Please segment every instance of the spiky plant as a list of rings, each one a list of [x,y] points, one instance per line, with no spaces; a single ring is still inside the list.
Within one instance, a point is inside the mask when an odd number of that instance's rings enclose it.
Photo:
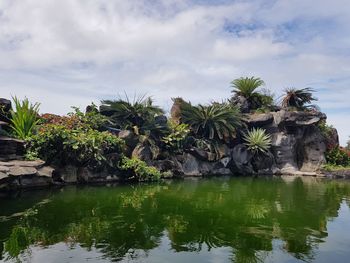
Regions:
[[[243,139],[245,140],[245,144],[248,148],[253,154],[257,154],[261,153],[263,154],[267,153],[271,145],[271,137],[268,133],[267,135],[265,130],[261,128],[254,128],[245,134],[244,133]]]
[[[195,106],[189,104],[183,105],[181,115],[182,122],[188,124],[193,132],[198,136],[203,138],[221,140],[227,139],[235,137],[236,129],[242,125],[240,112],[237,108],[225,103],[213,103],[213,104],[206,106],[201,105]]]
[[[304,109],[313,105],[309,105],[314,101],[317,101],[317,98],[313,97],[313,94],[311,94],[315,91],[311,88],[298,89],[292,88],[290,88],[285,91],[286,93],[282,100],[282,107],[286,108],[289,107],[294,107],[298,109]]]
[[[15,110],[11,110],[10,126],[16,137],[20,139],[26,139],[31,136],[34,128],[39,120],[38,115],[39,107],[40,103],[31,104],[27,98],[21,101],[16,97],[12,97],[14,102]]]
[[[231,86],[234,88],[232,92],[238,95],[245,97],[247,99],[249,99],[259,94],[255,91],[261,86],[265,85],[264,81],[259,78],[255,77],[242,77],[237,79],[236,79],[231,82]]]
[[[143,95],[143,96],[136,97],[131,101],[126,95],[126,99],[120,98],[116,100],[102,100],[101,102],[102,104],[100,108],[101,114],[108,116],[116,125],[122,128],[130,128],[135,126],[141,128],[142,126],[154,121],[154,117],[155,117],[164,113],[162,109],[157,106],[153,106],[153,101],[151,97],[147,97]]]

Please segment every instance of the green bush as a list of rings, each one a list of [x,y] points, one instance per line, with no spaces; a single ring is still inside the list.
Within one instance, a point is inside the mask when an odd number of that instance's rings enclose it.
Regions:
[[[245,139],[245,144],[252,153],[256,154],[263,153],[267,153],[271,145],[271,139],[270,135],[266,133],[264,129],[258,128],[257,129],[253,128],[252,130],[247,132],[243,137],[244,141]]]
[[[153,181],[158,180],[160,179],[162,174],[161,173],[157,168],[150,166],[149,166],[143,161],[139,159],[135,158],[132,158],[124,157],[121,159],[121,163],[119,167],[122,170],[126,171],[129,176],[128,179],[135,179],[138,181]]]
[[[39,103],[31,104],[26,97],[22,102],[16,97],[12,97],[15,105],[15,110],[11,110],[10,126],[16,138],[22,139],[26,139],[32,135],[33,131],[39,120],[38,115],[39,107]]]
[[[184,143],[190,131],[189,127],[187,124],[181,123],[183,124],[178,124],[174,122],[170,121],[169,124],[170,132],[171,133],[166,136],[164,136],[162,140],[165,144],[167,149],[173,152],[182,153],[184,147]]]
[[[326,156],[327,164],[332,165],[338,166],[342,166],[347,167],[345,166],[350,166],[350,159],[349,152],[346,151],[346,149],[343,149],[339,147],[334,147],[326,152]]]
[[[108,132],[101,132],[90,129],[86,130],[76,129],[72,130],[60,125],[51,125],[44,125],[39,129],[38,133],[30,138],[27,145],[27,156],[30,160],[36,157],[43,159],[49,163],[54,163],[59,165],[72,164],[80,166],[86,166],[92,169],[108,166],[114,166],[108,156],[111,153],[122,153],[123,141],[116,136]]]

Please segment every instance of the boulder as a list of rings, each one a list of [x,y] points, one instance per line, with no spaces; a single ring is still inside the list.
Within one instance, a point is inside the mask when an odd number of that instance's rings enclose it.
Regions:
[[[167,125],[167,121],[168,123],[167,117],[164,115],[160,115],[155,117],[155,121],[156,125],[163,127],[166,127]]]
[[[22,188],[41,187],[49,186],[49,185],[53,184],[52,178],[51,177],[43,176],[24,176],[19,179],[20,184],[21,189]]]
[[[37,173],[37,169],[33,167],[29,167],[15,166],[10,166],[8,174],[11,176],[18,176],[35,175]]]
[[[251,162],[252,158],[252,154],[248,151],[246,146],[242,144],[238,144],[232,149],[231,154],[232,164],[231,169],[232,171],[237,173],[247,175],[245,174],[250,174],[254,173],[253,166],[252,168]]]
[[[11,105],[11,101],[7,99],[3,98],[0,98],[0,121],[8,122],[9,113],[12,107]]]
[[[132,156],[133,158],[137,158],[148,163],[152,160],[153,154],[152,156],[152,151],[149,145],[145,145],[141,143],[139,143],[132,152]]]
[[[24,141],[12,138],[6,137],[0,137],[0,160],[4,160],[5,161],[15,159],[21,159],[24,152]]]
[[[10,167],[13,166],[30,167],[38,168],[42,167],[45,163],[45,161],[41,160],[29,161],[15,160],[11,160],[13,161],[4,162],[0,162],[0,166]]]
[[[49,166],[44,166],[46,167],[39,168],[37,171],[37,175],[43,177],[47,177],[52,178],[52,177],[54,173],[55,169]]]
[[[100,183],[113,181],[117,181],[119,178],[116,174],[112,175],[107,172],[106,170],[98,171],[92,171],[86,167],[79,167],[77,171],[77,179],[79,183]]]
[[[76,183],[78,179],[78,168],[75,166],[71,165],[67,165],[58,169],[58,179],[55,175],[55,180],[57,180],[61,181],[65,183]]]
[[[248,101],[245,97],[237,95],[236,95],[231,98],[231,103],[239,108],[242,113],[249,113],[250,109],[250,106]]]
[[[121,130],[118,135],[119,138],[124,140],[127,147],[134,149],[136,145],[137,145],[139,141],[139,137],[133,132],[129,130]]]
[[[306,126],[315,125],[319,123],[321,120],[325,120],[327,116],[323,113],[315,111],[290,111],[282,110],[277,112],[273,113],[275,122],[279,126],[293,126],[291,127]]]
[[[248,127],[261,127],[272,123],[274,119],[274,118],[273,114],[269,113],[265,113],[261,114],[253,114],[246,116],[245,122],[247,123]]]

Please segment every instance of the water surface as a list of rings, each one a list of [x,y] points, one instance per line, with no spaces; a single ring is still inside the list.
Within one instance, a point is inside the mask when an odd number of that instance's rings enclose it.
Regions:
[[[241,178],[214,178],[197,180],[174,181],[156,184],[104,187],[68,187],[52,190],[26,192],[0,199],[0,262],[58,262],[192,262],[349,262],[350,254],[350,183],[346,181],[336,181],[318,180],[314,178],[303,179]]]

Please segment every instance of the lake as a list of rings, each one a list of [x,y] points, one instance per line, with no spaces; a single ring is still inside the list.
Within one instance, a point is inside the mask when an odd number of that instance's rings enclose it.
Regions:
[[[234,178],[188,179],[181,181],[169,181],[153,184],[78,187],[72,186],[57,189],[30,191],[15,193],[0,199],[0,262],[58,262],[192,262],[350,262],[350,181],[326,180],[311,178]]]

